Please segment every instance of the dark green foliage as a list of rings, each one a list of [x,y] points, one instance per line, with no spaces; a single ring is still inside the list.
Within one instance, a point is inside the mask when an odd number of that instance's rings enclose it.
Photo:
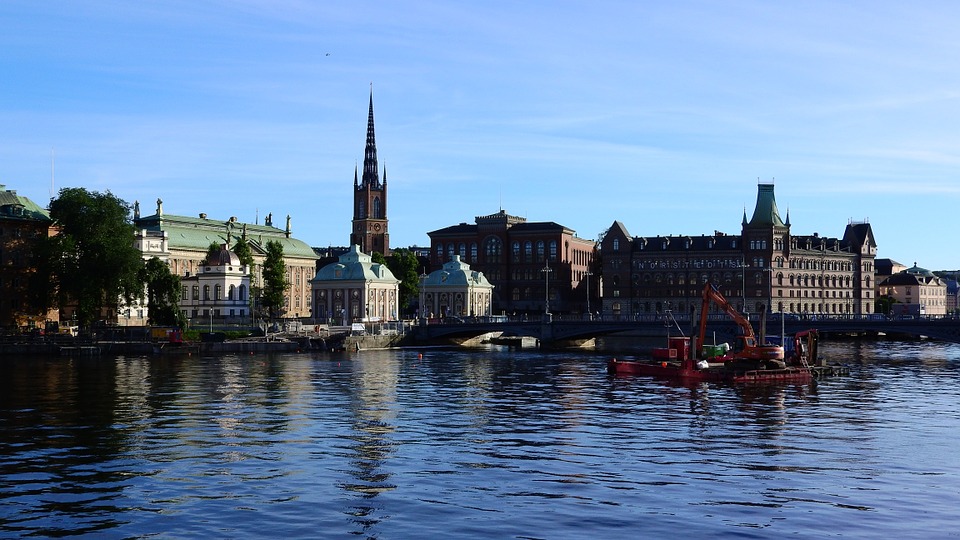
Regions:
[[[246,241],[239,238],[231,250],[239,257],[241,264],[247,267],[248,273],[252,272],[252,268],[254,264],[254,260],[252,251]]]
[[[419,294],[418,260],[413,252],[404,248],[394,249],[386,264],[396,278],[402,281],[399,286],[399,308],[401,313],[408,313],[412,311],[411,307],[418,302]]]
[[[144,294],[140,271],[144,267],[140,252],[133,246],[134,228],[129,218],[130,205],[108,192],[104,193],[90,192],[82,188],[63,188],[50,205],[50,214],[60,232],[57,237],[48,239],[38,250],[38,267],[43,269],[43,275],[39,271],[33,284],[34,288],[31,298],[48,306],[55,304],[61,309],[70,304],[76,305],[77,318],[81,325],[87,325],[100,318],[104,309],[117,309],[120,300],[129,301]]]
[[[156,325],[186,327],[186,320],[179,308],[178,303],[181,292],[181,282],[179,277],[171,273],[168,265],[154,256],[146,262],[143,272],[143,279],[147,286],[147,294],[149,310],[149,323]]]
[[[221,250],[221,245],[216,242],[211,242],[208,248],[204,261],[215,261],[219,260],[219,254]]]
[[[382,253],[375,251],[371,253],[371,262],[378,264],[387,265],[387,261],[385,257]]]
[[[263,288],[261,300],[261,306],[271,318],[282,316],[284,309],[284,293],[289,286],[286,280],[286,269],[283,257],[283,246],[277,241],[268,241],[266,245],[266,254],[262,269],[263,283]]]

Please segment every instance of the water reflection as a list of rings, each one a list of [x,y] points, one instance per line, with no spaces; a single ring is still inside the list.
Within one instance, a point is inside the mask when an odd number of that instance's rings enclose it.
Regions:
[[[353,467],[347,472],[354,480],[340,483],[341,488],[358,496],[361,500],[353,503],[346,511],[363,532],[375,526],[381,519],[377,514],[380,509],[373,499],[383,493],[394,490],[397,486],[390,482],[391,475],[385,465],[394,453],[395,442],[390,438],[396,428],[392,423],[395,417],[398,377],[398,364],[386,355],[372,355],[357,358],[351,361],[353,388],[350,410],[353,419],[352,432],[345,437],[353,443],[348,446]]]
[[[19,359],[0,362],[0,536],[99,534],[112,537],[303,537],[307,536],[422,537],[568,537],[588,533],[607,538],[669,535],[681,530],[692,536],[769,536],[878,535],[894,531],[922,508],[925,516],[948,521],[960,499],[949,488],[960,475],[955,449],[960,440],[960,347],[839,343],[830,351],[852,362],[851,376],[808,385],[744,386],[702,383],[687,386],[646,378],[608,378],[602,354],[517,351],[391,351],[335,354],[185,358]],[[884,526],[852,524],[866,510]]]

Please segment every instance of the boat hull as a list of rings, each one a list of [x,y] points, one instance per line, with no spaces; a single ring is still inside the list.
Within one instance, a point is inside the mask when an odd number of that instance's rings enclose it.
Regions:
[[[608,373],[617,376],[648,376],[693,382],[763,383],[796,382],[802,383],[811,381],[814,377],[812,372],[809,368],[790,367],[771,369],[748,369],[742,370],[721,366],[713,366],[702,369],[694,367],[689,367],[689,363],[662,362],[658,363],[633,361],[626,361],[610,359],[607,366]]]

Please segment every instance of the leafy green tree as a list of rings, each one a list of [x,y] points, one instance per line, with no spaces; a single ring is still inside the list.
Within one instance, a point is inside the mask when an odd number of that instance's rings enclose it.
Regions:
[[[248,268],[248,272],[251,272],[254,265],[254,259],[252,251],[246,241],[242,239],[238,239],[232,250],[238,257],[242,265],[246,266]]]
[[[401,281],[399,288],[399,308],[402,314],[412,312],[412,307],[419,301],[419,286],[418,261],[415,254],[411,250],[404,248],[393,250],[391,255],[387,260],[387,265],[395,277]]]
[[[272,240],[267,242],[265,259],[263,263],[262,273],[263,277],[263,288],[261,300],[262,308],[267,311],[268,315],[272,318],[282,315],[284,304],[285,292],[289,286],[286,280],[286,269],[283,254],[283,247],[281,243]]]
[[[371,253],[371,260],[373,263],[387,265],[387,261],[385,257],[382,253],[375,251]]]
[[[143,271],[143,279],[146,283],[149,312],[149,322],[156,325],[177,326],[183,329],[186,325],[186,320],[180,309],[178,304],[181,292],[181,281],[179,277],[170,272],[170,267],[155,256],[146,262]]]
[[[31,297],[47,307],[56,304],[61,310],[71,304],[76,306],[77,319],[81,325],[88,325],[99,318],[104,308],[117,309],[120,300],[130,302],[144,294],[141,273],[144,264],[139,251],[133,245],[134,227],[130,219],[131,206],[110,193],[90,192],[83,188],[63,188],[50,204],[49,214],[60,231],[56,237],[46,239],[38,249],[38,256],[45,259],[38,262],[38,271],[32,283],[33,293]],[[40,284],[47,279],[47,286]]]
[[[218,260],[221,249],[221,244],[215,242],[211,242],[208,247],[207,253],[204,260],[206,261],[213,260]]]

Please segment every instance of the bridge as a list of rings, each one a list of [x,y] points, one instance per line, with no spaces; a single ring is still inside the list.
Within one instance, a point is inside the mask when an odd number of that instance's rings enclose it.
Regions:
[[[642,337],[659,337],[667,335],[695,334],[698,321],[671,319],[668,325],[662,316],[641,316],[631,319],[594,318],[585,320],[577,317],[545,317],[541,320],[516,320],[498,321],[468,320],[444,323],[424,322],[411,328],[411,337],[418,342],[459,342],[496,332],[505,337],[532,337],[546,347],[578,345],[595,338],[620,334]],[[779,335],[782,331],[787,335],[815,327],[822,335],[892,335],[929,338],[941,341],[960,343],[960,318],[888,318],[880,316],[795,318],[788,316],[783,319],[776,315],[766,320],[767,335]],[[718,341],[731,341],[738,331],[737,326],[728,318],[722,315],[711,315],[708,321],[708,335],[717,337]],[[755,315],[752,322],[758,334],[760,324]]]

